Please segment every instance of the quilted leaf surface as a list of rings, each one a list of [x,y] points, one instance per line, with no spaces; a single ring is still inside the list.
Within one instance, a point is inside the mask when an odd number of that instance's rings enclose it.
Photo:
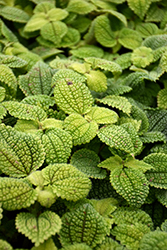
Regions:
[[[43,147],[38,137],[34,137],[33,135],[21,132],[15,130],[11,127],[1,124],[0,127],[0,142],[1,140],[0,149],[0,158],[1,162],[0,169],[6,174],[15,177],[23,177],[28,175],[33,171],[39,168],[40,168],[44,161],[45,157],[45,155]]]
[[[164,250],[166,249],[167,241],[167,233],[165,232],[160,231],[156,230],[157,231],[149,232],[143,236],[142,240],[141,238],[140,247],[142,249],[153,250],[155,249],[160,250]]]
[[[91,187],[91,182],[87,176],[76,168],[70,164],[60,163],[56,164],[50,165],[43,169],[42,172],[46,184],[50,184],[55,194],[63,199],[75,201],[86,197]]]
[[[59,216],[53,212],[51,211],[45,211],[38,216],[40,217],[37,217],[33,214],[26,212],[19,213],[16,217],[15,224],[16,222],[16,227],[19,232],[23,234],[27,237],[34,243],[35,243],[35,246],[38,246],[46,240],[51,236],[54,235],[60,231],[61,225],[61,220]]]
[[[129,6],[142,20],[147,11],[152,1],[150,0],[127,0]]]
[[[0,64],[3,64],[9,67],[14,68],[21,68],[27,65],[27,62],[16,56],[5,55],[1,54],[3,55],[0,55]]]

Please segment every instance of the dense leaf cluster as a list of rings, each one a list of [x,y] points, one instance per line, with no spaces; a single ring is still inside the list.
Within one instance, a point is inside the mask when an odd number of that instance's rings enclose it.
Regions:
[[[167,27],[167,5],[166,0],[27,0],[0,0],[0,249],[14,250],[115,250],[167,250],[167,134]]]

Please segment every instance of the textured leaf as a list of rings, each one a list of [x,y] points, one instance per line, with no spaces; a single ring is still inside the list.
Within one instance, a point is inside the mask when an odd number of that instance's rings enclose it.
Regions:
[[[53,193],[53,191],[51,187],[49,186],[45,186],[47,187],[37,187],[36,190],[38,194],[37,200],[40,204],[40,205],[44,207],[49,208],[54,204],[57,198],[57,195]]]
[[[131,63],[131,52],[127,52],[129,53],[126,53],[119,55],[115,61],[115,62],[121,66],[122,70],[123,70],[130,67]]]
[[[86,2],[88,1],[82,0],[83,1],[77,0],[70,0],[68,4],[66,9],[67,9],[68,12],[72,12],[83,15],[87,14],[93,11],[94,9],[95,11],[95,6],[93,4]]]
[[[45,167],[42,171],[43,176],[46,184],[50,184],[55,194],[63,199],[75,201],[86,197],[91,187],[91,182],[87,176],[76,168],[70,164],[60,163],[59,164],[55,164]]]
[[[132,49],[134,49],[140,46],[141,46],[142,40],[141,36],[140,35],[137,31],[127,28],[124,28],[120,31],[118,40],[120,44],[126,48],[134,50]]]
[[[64,122],[64,127],[67,132],[70,133],[73,139],[73,144],[75,145],[79,145],[87,143],[91,141],[96,135],[98,130],[98,126],[96,122],[95,121],[91,121],[89,122],[79,114],[72,114],[66,118]]]
[[[57,83],[54,89],[54,95],[56,104],[66,113],[69,114],[76,113],[83,114],[89,111],[90,110],[93,103],[93,99],[89,90],[87,86],[83,83],[80,80],[84,78],[80,78],[79,74],[71,70],[69,70],[70,74],[63,72],[64,71],[63,69],[61,73],[59,69],[58,74],[55,74],[53,78],[54,78],[53,82]],[[63,73],[65,78],[66,79],[60,79],[63,77]],[[60,75],[62,72],[62,76]]]
[[[19,57],[27,62],[27,66],[26,67],[27,71],[31,70],[34,65],[39,61],[42,61],[42,58],[38,55],[30,51],[26,51],[28,52],[21,53],[18,55]]]
[[[142,20],[145,15],[152,1],[150,0],[127,0],[129,6],[135,13],[136,14],[137,14]]]
[[[32,52],[37,54],[38,55],[44,60],[48,58],[58,54],[63,52],[61,51],[63,50],[61,50],[54,48],[49,48],[41,46],[36,46],[38,47],[33,48]]]
[[[29,20],[25,26],[24,29],[25,32],[31,32],[41,29],[44,25],[48,23],[50,21],[45,17],[47,17],[45,13],[36,13],[38,14],[34,14]]]
[[[116,239],[122,243],[124,246],[125,244],[127,248],[131,250],[137,250],[139,249],[139,245],[141,240],[145,234],[149,232],[150,230],[147,226],[139,223],[129,225],[125,224],[120,224],[115,227],[111,232],[115,237],[116,235]]]
[[[146,14],[146,17],[145,21],[148,22],[159,22],[163,21],[164,18],[165,20],[165,12],[163,8],[158,8],[157,4],[156,3],[152,3]]]
[[[88,18],[84,16],[78,16],[77,18],[73,20],[71,24],[73,28],[77,29],[80,33],[82,33],[86,32],[91,23],[91,20]]]
[[[5,97],[5,93],[6,91],[4,90],[6,89],[0,86],[0,101],[1,103],[4,99]]]
[[[64,19],[68,16],[68,12],[64,9],[58,8],[54,8],[50,9],[47,13],[48,17],[50,21],[59,21]]]
[[[110,216],[110,214],[114,212],[117,208],[118,203],[116,199],[112,198],[105,198],[107,199],[95,200],[96,199],[91,199],[91,203],[96,210],[101,215],[104,217]],[[111,220],[110,223],[112,223]]]
[[[85,119],[88,120],[94,120],[96,123],[101,124],[107,124],[116,123],[118,119],[118,116],[116,112],[107,108],[99,107],[92,107],[92,109],[85,115]]]
[[[123,85],[118,82],[115,82],[113,78],[109,78],[111,79],[107,79],[108,84],[108,88],[106,92],[109,95],[114,95],[118,96],[131,91],[132,89],[131,87]]]
[[[60,231],[61,225],[61,220],[59,216],[53,212],[51,211],[46,211],[42,213],[37,217],[31,213],[25,212],[19,213],[16,217],[16,222],[15,220],[17,230],[21,233],[25,235],[27,237],[34,243],[35,243],[36,248],[38,246],[46,240],[52,235],[54,235]]]
[[[100,244],[96,250],[104,250],[108,249],[113,250],[126,250],[126,249],[125,247],[121,245],[116,241],[111,238],[108,238],[107,236],[106,240],[103,241],[102,244]]]
[[[153,56],[153,52],[151,48],[147,48],[147,47],[142,46],[140,47],[135,49],[132,54],[131,59],[133,63],[135,66],[140,68],[141,67],[145,68],[147,66],[152,62],[154,57]]]
[[[149,131],[159,131],[165,134],[165,135],[167,134],[166,131],[166,127],[167,111],[163,109],[154,108],[156,109],[151,108],[153,109],[151,109],[147,110],[147,114],[149,123]]]
[[[122,111],[127,114],[130,114],[132,105],[130,103],[127,99],[127,98],[120,96],[113,95],[109,95],[101,99],[96,99],[98,103],[99,102],[105,104],[114,108],[116,108]]]
[[[64,47],[72,47],[70,46],[74,45],[79,42],[81,37],[80,38],[80,34],[78,30],[73,28],[68,28],[68,29],[67,33],[63,36],[61,43],[61,45],[59,46]]]
[[[9,101],[7,102],[3,102],[3,106],[7,109],[10,114],[11,115],[20,119],[24,119],[28,120],[39,121],[45,120],[47,117],[47,116],[43,109],[37,106],[28,104],[21,103],[14,101]]]
[[[84,173],[89,177],[93,178],[102,179],[106,177],[106,171],[98,168],[97,165],[100,161],[100,159],[97,154],[93,151],[88,149],[84,149],[84,148],[77,151],[73,154],[71,158],[70,163],[82,172]]]
[[[29,133],[33,133],[33,134],[38,132],[40,128],[40,125],[38,121],[25,120],[21,119],[22,120],[17,120],[16,125],[15,123],[14,129],[21,132]],[[42,130],[41,132],[43,133]]]
[[[42,143],[44,147],[46,155],[46,161],[48,164],[55,163],[66,163],[71,153],[72,143],[72,138],[70,134],[63,130],[58,128],[50,128],[52,129],[47,129],[45,133],[42,137]]]
[[[53,239],[50,237],[49,239],[45,241],[37,247],[34,247],[30,250],[58,250],[58,249],[55,245]]]
[[[123,168],[125,169],[116,169],[110,173],[110,180],[112,185],[118,193],[124,197],[130,205],[135,207],[139,207],[143,204],[144,204],[146,198],[149,192],[149,189],[147,180],[145,176],[140,170],[136,170],[128,168]]]
[[[143,173],[147,171],[148,170],[152,169],[153,168],[150,164],[146,163],[142,160],[135,159],[131,157],[129,157],[129,159],[128,157],[124,163],[124,167],[125,165],[126,167],[142,171]]]
[[[158,201],[164,206],[166,207],[167,205],[167,190],[165,189],[156,189],[155,196]]]
[[[89,57],[95,57],[100,58],[102,57],[104,53],[102,49],[103,48],[98,47],[94,45],[85,45],[87,46],[83,46],[76,49],[70,50],[70,53],[76,57],[83,58],[83,59]]]
[[[16,210],[28,207],[32,204],[34,203],[37,198],[37,194],[35,190],[30,186],[28,182],[26,182],[23,180],[14,178],[0,177],[0,191],[1,189],[0,196],[0,202],[2,202],[2,207],[7,210],[12,211],[12,210]]]
[[[0,15],[6,19],[12,21],[21,23],[25,23],[29,20],[29,16],[26,12],[21,9],[15,7],[5,6],[0,9]]]
[[[140,249],[155,250],[153,249],[161,250],[165,250],[167,243],[167,233],[165,232],[160,231],[156,230],[155,231],[147,233],[148,234],[145,234],[141,240],[140,245]]]
[[[113,147],[117,149],[122,150],[127,153],[134,153],[134,148],[133,143],[131,137],[131,136],[125,129],[120,126],[116,125],[108,125],[110,126],[105,126],[100,129],[98,133],[98,136],[102,142],[103,141],[107,145],[111,147]]]
[[[142,42],[142,46],[150,47],[153,50],[155,50],[159,48],[163,47],[167,45],[167,34],[161,34],[159,35],[154,35],[150,36],[147,38]]]
[[[56,58],[52,60],[49,64],[52,68],[57,69],[65,69],[69,68],[69,66],[75,62],[76,61],[74,61],[67,59],[61,59],[58,57],[56,57]],[[54,77],[52,78],[55,78],[55,74]],[[62,73],[64,72],[62,71],[61,71]]]
[[[62,250],[92,250],[92,248],[90,248],[87,244],[83,243],[74,243],[76,244],[68,245],[66,246],[61,249]]]
[[[157,97],[157,101],[158,107],[165,109],[167,109],[167,88],[163,88],[165,89],[161,89],[158,93]]]
[[[0,55],[0,64],[4,64],[8,66],[8,67],[15,68],[19,68],[23,67],[27,65],[27,62],[18,57],[14,56],[6,55],[1,54],[3,55]]]
[[[14,94],[15,95],[17,88],[17,80],[13,72],[10,68],[5,65],[2,65],[1,63],[0,68],[0,81],[4,83],[11,89]]]
[[[21,177],[29,175],[31,172],[39,168],[40,168],[44,161],[45,157],[44,150],[39,139],[35,137],[30,134],[23,133],[16,131],[12,128],[8,126],[6,128],[2,123],[0,126],[0,138],[1,142],[0,149],[0,158],[1,164],[0,169],[5,173],[8,175],[15,177]]]
[[[153,166],[153,169],[147,171],[146,176],[149,182],[150,186],[153,186],[157,188],[163,188],[167,189],[167,155],[163,153],[152,153],[145,157],[144,158],[143,160],[147,163]]]
[[[55,102],[53,98],[54,97],[47,96],[49,95],[40,94],[38,95],[32,95],[28,96],[23,99],[22,99],[21,103],[22,103],[38,106],[44,109],[45,110],[49,108],[50,106],[54,106]]]
[[[68,29],[65,23],[64,23],[60,21],[53,21],[55,22],[46,23],[43,27],[42,25],[41,31],[41,35],[43,38],[55,43],[55,44],[59,44],[61,42],[61,38],[67,33]]]
[[[125,15],[124,15],[121,13],[117,11],[109,9],[110,8],[106,8],[105,12],[106,11],[108,13],[109,13],[117,18],[126,26],[127,26],[127,21]]]
[[[99,164],[98,163],[98,167],[106,168],[108,170],[112,172],[113,171],[116,169],[122,169],[123,167],[123,160],[117,155],[113,156],[112,156],[103,161]]]
[[[115,37],[115,33],[111,30],[110,21],[106,15],[99,15],[95,20],[94,28],[95,36],[96,39],[102,46],[107,47],[113,47],[115,46],[117,42]]]
[[[115,75],[118,75],[122,73],[122,71],[121,67],[117,63],[103,59],[99,58],[90,57],[86,58],[85,59],[86,62],[91,64],[93,68],[100,68],[104,70],[110,71],[111,72]]]
[[[159,30],[157,25],[154,23],[139,23],[136,28],[136,30],[140,33],[143,38],[149,37],[149,36],[153,35],[158,34]]]
[[[62,228],[60,231],[60,240],[63,246],[70,244],[80,243],[84,242],[91,247],[95,247],[97,244],[101,243],[107,233],[107,224],[105,220],[90,204],[86,203],[86,204],[80,206],[76,209],[73,211],[65,213],[62,218]]]
[[[87,84],[90,90],[92,90],[98,92],[105,92],[107,89],[107,79],[106,75],[102,72],[98,70],[96,71],[92,70],[87,74],[86,72],[85,76],[87,77]]]
[[[50,95],[52,91],[51,85],[51,81],[53,76],[55,72],[55,70],[50,68],[47,64],[39,60],[27,74],[19,76],[19,80],[18,83],[20,87],[26,96],[33,95],[40,95],[38,94]]]
[[[12,246],[6,241],[1,239],[0,240],[0,250],[13,250]]]
[[[151,132],[147,132],[143,134],[140,138],[143,143],[152,143],[160,141],[163,141],[165,144],[166,140],[166,136],[162,133],[158,131],[149,131]]]

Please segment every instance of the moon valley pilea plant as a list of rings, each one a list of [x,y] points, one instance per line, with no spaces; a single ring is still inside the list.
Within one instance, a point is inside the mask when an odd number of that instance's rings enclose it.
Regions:
[[[0,250],[152,250],[167,250],[167,245],[167,78],[167,4],[166,0],[32,0],[0,0]]]

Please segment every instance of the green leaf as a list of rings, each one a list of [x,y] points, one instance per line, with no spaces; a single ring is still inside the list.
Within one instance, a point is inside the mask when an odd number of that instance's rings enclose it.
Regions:
[[[68,28],[68,29],[67,33],[63,36],[61,43],[61,45],[59,46],[64,47],[72,47],[70,46],[74,45],[80,41],[80,34],[78,30],[73,28]]]
[[[65,119],[64,123],[64,127],[67,132],[70,133],[73,139],[73,144],[75,145],[79,145],[87,143],[91,141],[96,135],[98,130],[98,126],[96,122],[95,121],[91,121],[89,122],[79,114],[71,114]]]
[[[49,239],[45,241],[37,247],[34,247],[30,250],[58,250],[58,249],[55,245],[53,239],[50,237]]]
[[[42,174],[45,180],[45,184],[50,184],[51,188],[52,186],[53,193],[57,195],[57,196],[67,200],[74,201],[84,198],[87,196],[89,191],[91,187],[91,182],[87,176],[87,175],[83,173],[73,166],[70,164],[61,163],[57,164],[49,165],[42,170]]]
[[[36,14],[35,14],[31,17],[27,23],[24,28],[24,32],[32,32],[38,30],[40,30],[43,26],[49,22],[49,20],[45,17],[47,17],[45,13],[38,13]]]
[[[26,12],[21,9],[15,7],[5,6],[1,8],[0,9],[0,15],[6,19],[14,22],[25,23],[29,20],[30,17],[29,16]]]
[[[136,26],[136,30],[140,33],[143,38],[144,38],[148,37],[152,35],[158,34],[159,30],[157,25],[154,23],[140,23]]]
[[[127,98],[120,96],[113,95],[109,95],[101,99],[96,99],[97,102],[105,104],[114,108],[116,108],[120,110],[129,115],[131,111],[132,106],[128,100],[127,99]]]
[[[96,210],[99,214],[106,218],[107,217],[117,209],[116,205],[118,205],[118,203],[116,199],[112,198],[107,198],[105,199],[98,200],[92,199],[91,198],[91,203]],[[110,222],[111,224],[111,221]]]
[[[91,70],[90,72],[85,74],[85,75],[87,78],[87,84],[90,90],[92,90],[98,92],[105,92],[107,89],[107,79],[106,75],[102,72],[98,70],[97,71]]]
[[[17,80],[13,72],[8,66],[4,65],[0,65],[0,81],[5,84],[4,86],[4,88],[6,84],[8,88],[9,87],[13,93],[13,95],[15,95],[17,88]]]
[[[149,8],[152,1],[153,0],[127,0],[129,6],[135,13],[136,14],[142,19],[144,18],[144,17],[147,12],[148,8]]]
[[[49,64],[52,68],[57,69],[65,69],[69,68],[69,66],[75,62],[76,61],[74,61],[67,59],[61,59],[57,56],[56,58],[52,60]],[[55,77],[55,76],[54,74],[53,81]],[[59,71],[62,73],[63,73],[63,71]]]
[[[128,28],[124,28],[120,31],[118,40],[120,44],[126,48],[131,49],[132,49],[132,50],[137,48],[137,47],[141,46],[142,40],[141,36],[139,35],[141,34],[136,31]]]
[[[40,128],[40,125],[38,121],[25,120],[21,119],[22,120],[17,120],[16,125],[15,123],[14,129],[20,132],[30,133],[33,134],[38,132]]]
[[[157,4],[155,3],[152,3],[146,14],[146,16],[145,21],[148,22],[160,22],[164,20],[165,18],[164,19],[165,15],[165,12],[163,8],[158,8]],[[153,0],[151,1],[153,2]]]
[[[41,121],[46,119],[47,117],[47,116],[44,110],[41,108],[37,106],[28,104],[21,103],[14,101],[9,101],[7,102],[3,102],[3,106],[7,109],[10,114],[11,115],[17,118],[21,119],[37,121]]]
[[[132,141],[131,136],[123,127],[116,125],[109,125],[101,128],[97,134],[101,141],[105,143],[112,148],[113,147],[117,149],[122,150],[127,153],[133,154],[134,152],[134,146]]]
[[[166,126],[167,112],[166,110],[157,108],[151,108],[147,110],[147,115],[149,123],[149,131],[159,131],[165,134],[166,134]]]
[[[143,159],[146,163],[150,164],[153,168],[153,169],[147,171],[146,176],[149,182],[150,186],[153,186],[157,188],[162,188],[167,189],[167,155],[164,153],[153,153],[151,154],[150,154]]]
[[[102,46],[107,47],[113,47],[115,46],[117,42],[115,37],[115,33],[112,30],[110,25],[110,21],[108,17],[105,15],[99,15],[95,20],[94,28],[95,36],[96,39]]]
[[[27,65],[27,62],[18,57],[14,56],[6,55],[1,54],[3,55],[0,55],[0,64],[3,64],[9,66],[7,67],[16,68],[21,68]]]
[[[0,244],[1,248],[0,249],[3,250],[13,250],[13,248],[7,241],[0,239]]]
[[[46,211],[42,213],[37,217],[33,214],[26,212],[19,213],[16,217],[15,224],[16,222],[16,227],[18,231],[19,232],[23,234],[27,237],[34,243],[35,243],[36,248],[38,246],[46,240],[52,235],[54,235],[60,231],[61,225],[61,220],[59,216],[53,212],[51,211]]]
[[[60,240],[63,246],[70,244],[80,243],[84,242],[92,248],[101,243],[107,233],[108,229],[107,228],[107,224],[105,220],[93,207],[93,206],[88,203],[85,204],[80,206],[74,210],[70,212],[65,213],[62,218],[62,227],[60,231]]]
[[[142,42],[142,46],[145,46],[151,48],[153,50],[155,50],[162,47],[167,46],[167,34],[161,34],[159,35],[154,35],[150,36],[147,38]]]
[[[106,171],[98,168],[97,165],[100,161],[100,159],[97,154],[94,151],[84,148],[77,151],[73,154],[71,158],[70,163],[82,172],[86,174],[89,177],[93,178],[102,179],[106,177]]]
[[[106,10],[106,13],[109,13],[117,18],[126,26],[127,26],[127,20],[125,16],[126,15],[124,15],[121,13],[117,11],[106,8],[105,12]]]
[[[37,198],[37,192],[31,187],[29,183],[21,179],[11,178],[4,177],[0,177],[0,191],[1,189],[0,196],[0,202],[2,202],[2,207],[5,209],[10,211],[14,210],[18,210],[20,209],[29,207],[30,205],[34,203]]]
[[[62,50],[61,50],[54,48],[49,48],[41,46],[36,46],[38,47],[33,48],[32,52],[37,54],[38,55],[44,60],[49,58],[50,57],[51,57],[60,53],[62,53]]]
[[[67,33],[68,29],[65,23],[64,23],[60,21],[55,21],[53,22],[47,23],[43,26],[42,27],[40,32],[42,37],[43,37],[43,38],[55,43],[57,45],[59,45],[63,36]]]
[[[80,33],[82,33],[86,32],[91,23],[91,20],[88,18],[84,16],[78,16],[77,18],[73,20],[71,24],[73,28],[77,29]]]
[[[131,52],[126,52],[128,53],[124,53],[120,55],[116,58],[115,63],[119,64],[121,66],[122,70],[123,70],[130,67],[131,63]]]
[[[45,95],[49,95],[52,93],[51,82],[53,76],[55,72],[55,70],[50,67],[45,63],[41,61],[40,61],[36,63],[28,73],[24,75],[21,75],[20,74],[18,83],[23,92],[26,96],[33,95],[37,95],[41,94]]]
[[[59,70],[54,76],[52,80],[53,84],[55,83],[56,85],[54,89],[54,96],[56,104],[66,113],[69,114],[76,113],[83,114],[89,111],[90,110],[93,103],[93,98],[88,88],[83,82],[83,77],[78,74],[79,73],[72,71],[74,70]]]
[[[167,205],[167,190],[165,189],[156,189],[155,196],[158,201],[164,206],[166,207]]]
[[[71,246],[71,244],[66,246],[61,249],[62,250],[92,250],[92,248],[90,248],[87,244],[83,243],[77,243],[73,244]]]
[[[35,170],[41,167],[44,161],[45,157],[44,150],[39,139],[30,134],[19,132],[8,126],[6,128],[3,123],[0,126],[0,139],[2,143],[1,142],[0,151],[0,156],[1,164],[0,169],[6,174],[15,177],[23,177],[28,175]]]
[[[116,112],[107,108],[99,107],[92,107],[92,109],[85,115],[85,119],[88,120],[94,120],[96,123],[101,124],[107,124],[116,123],[118,119],[118,116]]]
[[[137,224],[126,225],[128,224],[120,224],[115,227],[111,232],[115,237],[116,235],[116,239],[122,243],[120,244],[126,245],[127,248],[131,250],[138,250],[139,248],[140,242],[143,237],[146,233],[150,232],[150,230],[147,226],[140,223],[135,223]],[[142,249],[144,250],[144,248]]]
[[[103,161],[99,164],[98,163],[98,167],[105,168],[110,171],[112,172],[113,171],[116,169],[122,169],[123,167],[123,160],[117,155],[113,156],[112,156]]]
[[[89,58],[85,58],[85,60],[86,62],[91,64],[94,69],[98,68],[109,71],[113,73],[113,75],[118,75],[122,73],[122,71],[121,67],[117,63],[107,60],[99,58],[91,57],[87,57]]]
[[[68,12],[72,12],[83,15],[87,14],[93,11],[94,9],[95,11],[95,6],[93,4],[86,2],[88,1],[82,0],[83,1],[77,0],[70,0],[68,4],[66,9]]]
[[[54,97],[51,97],[47,95],[41,94],[37,94],[39,95],[32,95],[28,96],[23,99],[22,99],[21,103],[22,103],[38,106],[43,109],[45,110],[49,109],[50,106],[54,106],[55,102],[53,98]]]
[[[148,234],[145,234],[141,240],[140,245],[140,249],[145,249],[150,250],[155,249],[155,246],[157,250],[165,250],[167,243],[167,234],[166,232],[158,231],[160,230],[155,230],[155,231],[147,233]]]
[[[158,107],[162,108],[163,109],[167,109],[167,88],[163,88],[165,89],[161,89],[158,93],[157,98],[157,103]],[[167,72],[167,67],[166,70]]]
[[[156,142],[161,141],[165,143],[166,143],[166,136],[162,133],[159,131],[151,131],[144,133],[140,138],[143,143],[152,143]]]
[[[46,159],[45,159],[48,164],[55,163],[66,163],[71,153],[72,143],[72,138],[70,134],[63,130],[59,128],[51,128],[46,130],[44,135],[42,137],[42,143],[44,147],[46,155]]]
[[[5,93],[6,91],[4,90],[6,89],[0,86],[0,101],[1,103],[4,99],[5,97]]]
[[[140,68],[141,67],[145,68],[146,66],[150,65],[150,64],[153,60],[154,56],[153,58],[153,52],[151,48],[148,48],[144,46],[142,46],[140,47],[135,49],[132,54],[131,58],[132,62],[135,66]]]
[[[128,168],[123,168],[125,169],[116,169],[110,173],[110,181],[115,190],[126,199],[129,205],[136,207],[141,207],[142,204],[144,204],[146,198],[149,192],[148,182],[144,174],[139,170],[132,169]]]
[[[78,47],[80,48],[70,50],[70,53],[76,57],[82,58],[84,59],[88,57],[94,57],[101,58],[104,54],[103,50],[101,50],[103,49],[94,45],[85,45],[87,46]]]
[[[47,13],[47,15],[50,21],[54,22],[55,21],[59,21],[64,19],[68,16],[68,12],[64,9],[58,8],[54,8],[50,9]]]
[[[124,162],[124,166],[126,166],[126,167],[142,171],[144,173],[148,170],[152,169],[153,168],[150,164],[146,163],[142,160],[135,159],[131,157],[130,157]]]

